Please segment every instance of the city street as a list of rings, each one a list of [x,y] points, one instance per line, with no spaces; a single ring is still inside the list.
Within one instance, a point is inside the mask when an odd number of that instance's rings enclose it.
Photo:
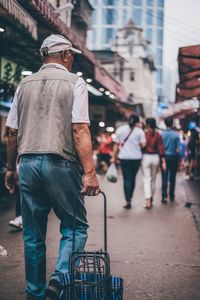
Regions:
[[[107,234],[112,276],[123,278],[123,298],[112,299],[107,295],[105,300],[200,300],[200,46],[199,39],[200,17],[200,0],[0,0],[0,226],[0,300],[26,300],[46,298],[45,293],[44,251],[46,250],[46,281],[52,280],[47,291],[48,299],[63,298],[56,279],[50,275],[54,273],[60,245],[60,255],[57,267],[62,272],[66,271],[63,260],[67,265],[73,242],[67,243],[71,235],[70,226],[74,196],[81,188],[81,168],[83,173],[83,191],[85,195],[96,195],[99,191],[98,177],[101,190],[107,195]],[[75,278],[69,275],[70,289],[77,284],[89,287],[90,298],[101,290],[104,283],[115,293],[121,282],[101,273],[106,273],[99,256],[92,261],[85,255],[83,260],[77,263],[81,270]],[[104,214],[103,195],[85,198],[89,228],[86,250],[96,252],[104,249]],[[77,233],[80,249],[85,242],[87,222],[83,203],[78,198],[77,223]],[[26,286],[24,262],[23,223],[21,214],[23,214],[26,249],[26,267],[29,297],[25,293]],[[85,289],[83,297],[71,295],[70,300],[90,300]],[[46,228],[46,215],[50,210],[45,246],[43,242]],[[62,221],[61,227],[57,216],[50,209],[49,203],[53,204],[56,213]],[[19,180],[23,206],[21,210],[19,192]],[[131,205],[132,190],[136,177],[136,185]],[[124,197],[122,173],[125,179],[125,193]],[[121,169],[117,171],[117,160],[121,163]],[[41,219],[34,223],[34,215]],[[156,180],[157,167],[161,169]],[[61,244],[60,226],[63,235]],[[171,186],[167,192],[167,181]]]
[[[178,175],[176,202],[165,205],[160,203],[160,176],[158,176],[156,199],[152,211],[146,211],[143,206],[142,174],[138,173],[137,183],[132,210],[127,211],[122,208],[124,203],[121,177],[117,183],[108,183],[105,178],[101,177],[101,188],[106,192],[108,199],[108,246],[111,259],[112,274],[124,277],[124,300],[131,300],[137,299],[142,300],[200,300],[200,245],[199,234],[191,210],[184,206],[189,197],[183,175]],[[8,225],[8,221],[14,217],[14,209],[0,210],[0,242],[8,251],[8,256],[0,256],[0,300],[24,300],[24,284],[22,233],[11,230]],[[90,228],[87,249],[100,249],[103,245],[103,202],[97,198],[86,198]],[[52,212],[49,219],[47,243],[48,247],[47,256],[47,271],[48,277],[53,270],[57,254],[59,237],[58,229],[59,223]]]

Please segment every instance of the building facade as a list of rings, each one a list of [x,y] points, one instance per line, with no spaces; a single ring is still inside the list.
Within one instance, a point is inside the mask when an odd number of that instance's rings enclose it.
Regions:
[[[163,39],[164,17],[164,0],[90,0],[94,10],[92,18],[92,24],[91,29],[88,33],[88,45],[89,49],[95,50],[110,49],[115,42],[117,30],[125,25],[131,19],[140,27],[144,30],[145,38],[150,42],[149,49],[155,60],[157,72],[155,72],[156,93],[159,101],[163,96]]]
[[[143,36],[143,30],[131,21],[124,27],[118,30],[117,34],[118,38],[115,45],[116,46],[112,48],[116,51],[106,50],[95,51],[95,53],[99,58],[107,71],[123,85],[128,96],[128,102],[134,104],[141,104],[143,107],[145,117],[151,117],[153,114],[153,109],[155,105],[154,82],[154,73],[155,69],[154,62],[148,52],[148,43]]]
[[[86,41],[87,33],[88,28],[90,24],[91,18],[92,13],[93,9],[89,1],[87,0],[47,0],[52,6],[57,14],[58,17],[65,23],[68,28],[71,28],[76,31],[83,40]]]

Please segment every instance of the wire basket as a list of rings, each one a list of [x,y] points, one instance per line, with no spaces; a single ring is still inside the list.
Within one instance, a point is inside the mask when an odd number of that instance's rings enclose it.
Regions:
[[[109,253],[101,251],[97,252],[73,252],[71,256],[71,268],[72,272],[71,273],[73,285],[72,294],[73,292],[72,299],[77,300],[83,299],[92,300],[103,300],[107,299],[107,296],[109,292],[110,264]]]
[[[107,206],[106,195],[101,191],[100,193],[102,194],[104,202],[104,249],[102,250],[91,252],[93,251],[75,251],[75,239],[76,217],[76,201],[74,202],[73,221],[73,236],[72,247],[73,251],[70,257],[70,268],[69,273],[64,274],[60,277],[61,285],[63,286],[64,290],[63,294],[61,298],[63,300],[123,300],[123,279],[119,277],[115,277],[111,276],[110,269],[110,260],[109,255],[107,251]]]

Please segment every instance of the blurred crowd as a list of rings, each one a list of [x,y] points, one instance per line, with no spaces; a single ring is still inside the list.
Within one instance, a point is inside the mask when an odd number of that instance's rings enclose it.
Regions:
[[[200,147],[199,130],[194,128],[190,129],[187,133],[181,132],[181,136],[182,156],[182,167],[181,165],[182,170],[185,170],[186,178],[186,179],[190,179],[192,180],[197,179],[199,175],[200,163]]]
[[[96,163],[96,169],[98,174],[107,174],[108,171],[110,176],[109,168],[114,162],[117,169],[119,169],[120,164],[124,181],[124,191],[126,202],[125,208],[131,208],[131,201],[134,192],[136,180],[136,176],[140,167],[143,173],[145,205],[145,208],[152,208],[153,200],[156,186],[156,176],[160,167],[162,176],[161,199],[162,203],[167,203],[168,197],[170,201],[175,201],[175,185],[177,172],[182,172],[185,176],[185,180],[195,180],[199,178],[200,172],[200,135],[199,128],[196,126],[185,131],[174,127],[174,123],[172,118],[165,119],[165,128],[158,128],[155,118],[149,118],[141,122],[138,117],[133,116],[135,120],[132,125],[129,118],[129,124],[122,125],[112,134],[107,132],[101,131],[94,140],[94,159]],[[117,155],[115,148],[116,143],[118,146]]]
[[[186,131],[174,128],[178,133],[180,138],[181,146],[181,165],[179,165],[179,170],[184,172],[186,176],[185,178],[193,180],[199,178],[200,166],[200,129],[196,128],[189,129]],[[97,136],[98,137],[93,138],[94,149],[94,153],[93,157],[96,164],[96,167],[98,174],[104,174],[106,173],[111,162],[111,158],[113,154],[113,147],[114,143],[115,133],[110,133],[101,131]],[[140,127],[146,132],[146,126],[144,121],[136,125]],[[159,129],[160,134],[164,129]]]

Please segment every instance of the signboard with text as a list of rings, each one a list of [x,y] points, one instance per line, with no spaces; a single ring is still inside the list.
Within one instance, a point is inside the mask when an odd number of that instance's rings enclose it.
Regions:
[[[3,58],[1,58],[1,70],[0,77],[1,81],[5,82],[5,83],[14,85],[15,87],[19,84],[23,77],[21,74],[23,67],[15,63],[10,60]]]

